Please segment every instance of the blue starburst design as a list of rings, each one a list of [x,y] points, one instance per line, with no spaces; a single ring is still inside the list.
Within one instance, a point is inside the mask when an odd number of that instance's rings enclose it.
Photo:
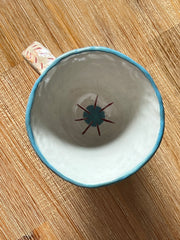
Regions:
[[[82,132],[83,136],[89,128],[90,127],[97,127],[98,134],[99,136],[101,135],[99,125],[101,125],[105,120],[105,122],[114,123],[113,121],[106,119],[105,118],[105,114],[104,109],[105,109],[113,104],[113,102],[109,103],[109,104],[102,108],[98,106],[97,107],[97,103],[98,95],[95,100],[95,101],[94,105],[90,105],[85,108],[82,106],[78,104],[76,105],[83,110],[84,110],[83,117],[84,118],[74,120],[76,121],[80,121],[84,120],[88,125],[84,131]]]
[[[101,108],[98,106],[96,106],[95,109],[93,105],[89,105],[86,109],[90,112],[89,113],[85,111],[84,110],[83,116],[85,120],[85,121],[88,125],[92,122],[91,126],[94,127],[98,126],[96,125],[101,125],[104,121],[105,115],[104,111],[101,111]]]

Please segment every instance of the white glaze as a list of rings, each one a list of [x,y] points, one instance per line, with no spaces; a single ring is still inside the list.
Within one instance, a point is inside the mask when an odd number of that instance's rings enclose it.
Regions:
[[[112,54],[96,51],[98,52],[86,52],[70,56],[63,60],[48,72],[37,88],[31,112],[31,125],[33,134],[37,145],[39,149],[51,166],[68,178],[75,181],[90,185],[101,184],[112,181],[124,175],[142,163],[145,159],[152,151],[157,140],[160,127],[160,111],[159,102],[155,92],[150,82],[139,69],[127,61]],[[88,126],[84,121],[78,122],[73,120],[82,117],[83,111],[77,107],[77,102],[85,107],[93,103],[98,93],[98,106],[103,107],[110,102],[114,102],[113,106],[106,109],[105,113],[107,119],[111,119],[116,124],[102,123],[100,127],[102,135],[98,136],[96,128],[90,127],[85,135],[80,134]]]

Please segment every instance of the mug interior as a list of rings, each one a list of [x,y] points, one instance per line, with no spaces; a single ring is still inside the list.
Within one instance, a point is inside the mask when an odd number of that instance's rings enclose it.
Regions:
[[[49,165],[67,179],[87,185],[96,185],[111,182],[124,176],[143,163],[152,152],[158,140],[161,124],[160,103],[153,85],[141,69],[127,60],[111,53],[100,51],[85,51],[76,54],[72,54],[62,59],[41,78],[36,89],[30,113],[30,124],[35,144],[42,155]]]

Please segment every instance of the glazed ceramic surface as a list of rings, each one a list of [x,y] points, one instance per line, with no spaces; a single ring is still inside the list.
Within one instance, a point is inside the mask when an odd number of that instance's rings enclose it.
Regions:
[[[36,82],[29,99],[26,116],[26,123],[29,137],[34,148],[40,157],[52,170],[65,179],[78,185],[91,187],[100,186],[123,179],[136,171],[148,161],[158,148],[163,134],[164,122],[164,118],[163,107],[160,95],[152,79],[146,70],[132,60],[120,53],[106,48],[96,47],[98,48],[89,48],[72,51],[59,57],[45,71]]]

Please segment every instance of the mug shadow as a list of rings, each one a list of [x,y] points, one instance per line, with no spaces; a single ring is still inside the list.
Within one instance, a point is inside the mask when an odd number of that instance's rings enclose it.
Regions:
[[[83,189],[83,196],[85,200],[90,207],[89,218],[89,224],[86,229],[86,230],[92,239],[102,239],[102,235],[104,240],[113,239],[121,240],[132,239],[139,239],[138,235],[136,234],[135,229],[133,229],[131,216],[134,210],[134,206],[139,207],[140,203],[136,201],[135,195],[138,187],[134,185],[137,184],[138,180],[136,175],[134,175],[129,178],[124,180],[121,182],[113,184],[109,186],[103,187],[96,189]],[[89,227],[90,228],[94,227],[94,231],[89,231]]]
[[[157,207],[151,196],[151,192],[148,192],[146,188],[146,182],[141,183],[148,173],[145,169],[120,182],[104,187],[90,189],[77,187],[78,194],[76,196],[76,209],[80,217],[77,221],[82,223],[84,230],[89,237],[89,239],[101,239],[105,240],[114,239],[120,240],[133,239],[139,239],[143,240],[152,239],[154,240],[159,239],[157,233],[162,230],[161,238],[166,228],[165,220],[163,223],[163,215]],[[85,224],[81,222],[85,220]]]

